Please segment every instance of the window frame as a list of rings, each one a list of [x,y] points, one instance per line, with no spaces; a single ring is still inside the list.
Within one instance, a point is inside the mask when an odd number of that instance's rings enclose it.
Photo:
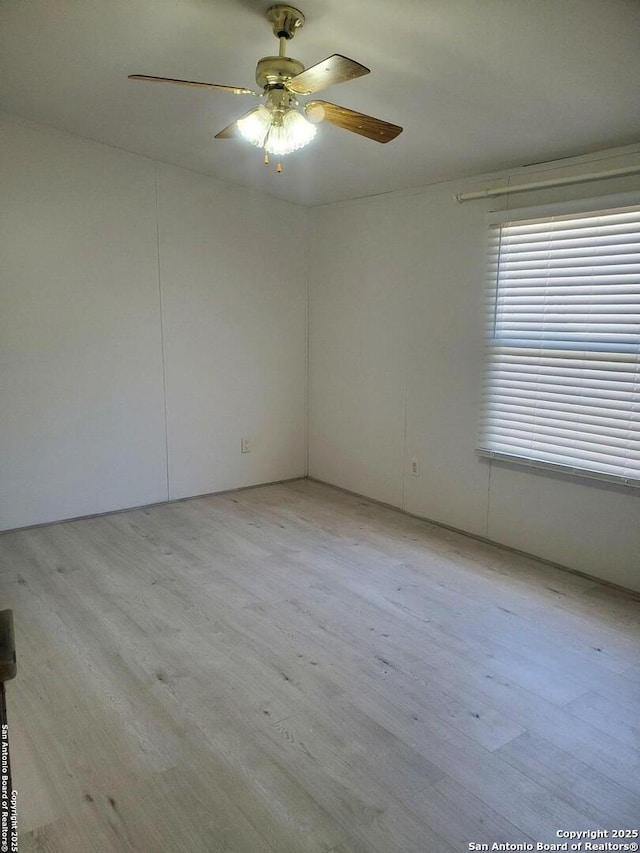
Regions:
[[[498,300],[500,247],[495,245],[495,236],[500,227],[534,220],[602,212],[630,206],[640,206],[640,191],[608,195],[514,209],[503,208],[491,211],[485,216],[487,257],[486,262],[485,372],[481,408],[481,421],[485,419],[488,410],[487,399],[490,388],[490,372],[492,365],[492,353],[496,347],[495,324]],[[481,427],[476,450],[479,457],[494,461],[510,463],[518,467],[538,469],[542,472],[566,474],[576,478],[616,483],[632,489],[640,489],[640,475],[635,478],[593,470],[576,465],[566,465],[532,456],[513,454],[491,448],[484,423]],[[587,348],[582,341],[579,346],[573,348],[566,342],[560,343],[554,340],[535,340],[532,345],[536,349],[557,352],[563,349],[568,352],[621,353],[620,345],[593,341]],[[640,343],[625,349],[637,356],[636,376],[640,379]],[[525,338],[511,340],[515,347],[526,348]],[[506,338],[500,344],[505,345]]]

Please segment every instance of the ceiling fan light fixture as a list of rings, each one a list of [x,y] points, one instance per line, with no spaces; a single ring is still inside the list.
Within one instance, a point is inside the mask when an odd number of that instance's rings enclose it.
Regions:
[[[243,119],[238,120],[237,125],[241,134],[245,139],[258,148],[262,148],[268,153],[278,156],[284,156],[305,146],[312,141],[316,133],[316,127],[294,108],[287,109],[284,113],[270,110],[261,104],[257,109]]]
[[[266,152],[279,156],[283,156],[308,145],[315,137],[317,128],[295,109],[289,109],[282,117],[281,122],[274,121],[271,127],[264,145]]]
[[[323,100],[313,100],[305,103],[301,110],[297,96],[313,95],[333,85],[350,81],[369,73],[369,69],[342,54],[334,54],[306,69],[300,60],[286,56],[286,44],[304,23],[305,17],[300,10],[286,4],[276,4],[268,9],[267,16],[279,41],[278,56],[265,56],[257,62],[255,80],[261,92],[240,87],[182,79],[137,74],[129,75],[133,79],[177,84],[263,98],[266,102],[250,110],[241,117],[214,135],[216,139],[230,139],[240,136],[256,147],[264,151],[264,162],[268,163],[270,153],[280,158],[308,145],[316,135],[315,123],[323,121],[381,143],[389,142],[402,132],[401,127]],[[282,165],[278,161],[277,171],[282,172]]]

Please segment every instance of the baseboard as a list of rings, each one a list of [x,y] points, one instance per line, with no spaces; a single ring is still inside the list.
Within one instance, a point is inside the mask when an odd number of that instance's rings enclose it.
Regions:
[[[365,495],[307,475],[305,479],[337,490],[385,508],[395,511],[404,515],[483,543],[496,547],[504,551],[537,561],[543,564],[580,577],[618,591],[640,601],[640,591],[632,589],[547,559],[482,536],[424,516],[409,512],[401,508]]]
[[[102,512],[77,516],[6,529],[0,531],[0,536],[12,533],[80,521],[95,518],[100,518],[122,513],[133,512],[206,497],[222,495],[297,481],[307,479],[304,475],[286,479],[248,485],[212,492],[205,493],[146,504],[120,508]]]

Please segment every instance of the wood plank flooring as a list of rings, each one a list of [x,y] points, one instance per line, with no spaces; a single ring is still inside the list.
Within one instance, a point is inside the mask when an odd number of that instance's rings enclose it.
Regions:
[[[640,811],[640,605],[633,596],[442,529],[312,481],[299,481],[5,534],[0,539],[0,606],[14,608],[19,674],[7,687],[14,784],[19,791],[20,853],[432,853],[469,850],[469,843],[558,841],[557,830],[637,828]]]

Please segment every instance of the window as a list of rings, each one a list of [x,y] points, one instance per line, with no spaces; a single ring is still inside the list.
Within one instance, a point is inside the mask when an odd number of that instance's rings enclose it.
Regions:
[[[500,215],[513,218],[493,225],[490,232],[492,283],[490,303],[489,353],[480,454],[597,478],[618,480],[640,488],[640,205],[636,205],[538,218],[514,218],[507,211]]]

